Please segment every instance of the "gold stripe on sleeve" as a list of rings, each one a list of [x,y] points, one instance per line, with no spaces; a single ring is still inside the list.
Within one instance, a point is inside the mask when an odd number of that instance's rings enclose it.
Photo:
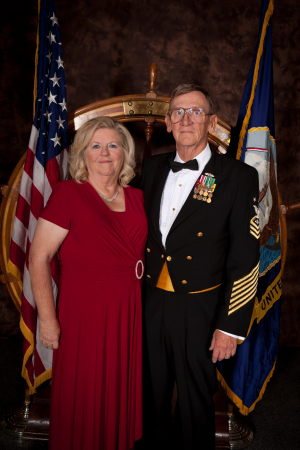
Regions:
[[[235,286],[246,280],[248,278],[256,271],[259,266],[259,262],[256,267],[254,269],[253,268],[251,272],[242,278],[236,281],[235,281],[233,285]]]
[[[235,303],[239,298],[243,297],[254,288],[256,289],[257,285],[257,280],[253,282],[249,287],[247,285],[247,289],[243,290],[239,295],[235,297],[231,297],[230,302],[231,303]]]
[[[252,297],[248,299],[243,303],[235,308],[228,312],[228,315],[232,314],[234,312],[243,306],[250,301]]]
[[[239,299],[241,300],[236,301],[229,306],[229,309],[235,308],[236,306],[246,299],[251,299],[255,295],[257,287],[257,285],[255,285],[249,293],[241,298]]]
[[[236,293],[240,292],[241,288],[246,285],[250,283],[249,282],[253,281],[253,279],[255,279],[258,273],[259,268],[257,267],[255,272],[254,272],[249,280],[245,280],[245,281],[233,287],[232,292],[233,290],[232,296],[236,295]]]
[[[259,261],[258,264],[253,268],[249,274],[238,280],[234,282],[231,295],[228,315],[237,310],[244,305],[253,298],[255,294],[257,289],[259,270]]]

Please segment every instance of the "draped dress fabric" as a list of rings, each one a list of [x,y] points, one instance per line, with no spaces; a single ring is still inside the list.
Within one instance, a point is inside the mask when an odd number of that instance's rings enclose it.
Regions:
[[[72,180],[59,183],[40,217],[70,231],[60,249],[61,272],[59,290],[58,317],[61,328],[60,348],[54,351],[51,394],[50,433],[50,450],[132,450],[135,441],[142,437],[142,369],[141,280],[142,265],[138,260],[144,261],[144,250],[147,234],[147,224],[143,203],[143,195],[140,190],[130,187],[124,188],[126,212],[112,212],[89,183],[79,184]]]

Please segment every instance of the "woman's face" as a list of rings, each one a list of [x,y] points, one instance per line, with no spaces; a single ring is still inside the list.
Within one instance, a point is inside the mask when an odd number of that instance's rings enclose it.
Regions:
[[[117,131],[109,128],[103,128],[96,130],[85,151],[85,160],[88,171],[89,178],[95,178],[103,177],[118,178],[124,161],[124,152],[119,134]]]

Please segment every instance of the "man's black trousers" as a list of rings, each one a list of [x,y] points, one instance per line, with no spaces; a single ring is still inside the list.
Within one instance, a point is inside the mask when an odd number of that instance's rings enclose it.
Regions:
[[[144,297],[144,337],[145,341],[144,362],[144,414],[145,418],[144,427],[145,435],[148,431],[159,440],[163,440],[163,435],[170,422],[171,414],[171,400],[175,380],[177,385],[177,400],[174,429],[178,434],[179,448],[186,450],[215,450],[215,421],[213,395],[217,388],[215,364],[212,363],[212,354],[209,350],[221,294],[220,288],[197,294],[179,294],[162,290],[157,288],[153,290],[147,287]]]

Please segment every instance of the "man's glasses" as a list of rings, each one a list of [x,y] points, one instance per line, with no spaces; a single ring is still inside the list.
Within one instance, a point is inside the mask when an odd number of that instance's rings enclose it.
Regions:
[[[186,113],[188,117],[193,123],[195,123],[200,124],[204,122],[207,115],[212,115],[210,114],[206,114],[202,109],[196,108],[174,108],[169,111],[169,115],[172,123],[174,124],[179,123],[184,117]]]

